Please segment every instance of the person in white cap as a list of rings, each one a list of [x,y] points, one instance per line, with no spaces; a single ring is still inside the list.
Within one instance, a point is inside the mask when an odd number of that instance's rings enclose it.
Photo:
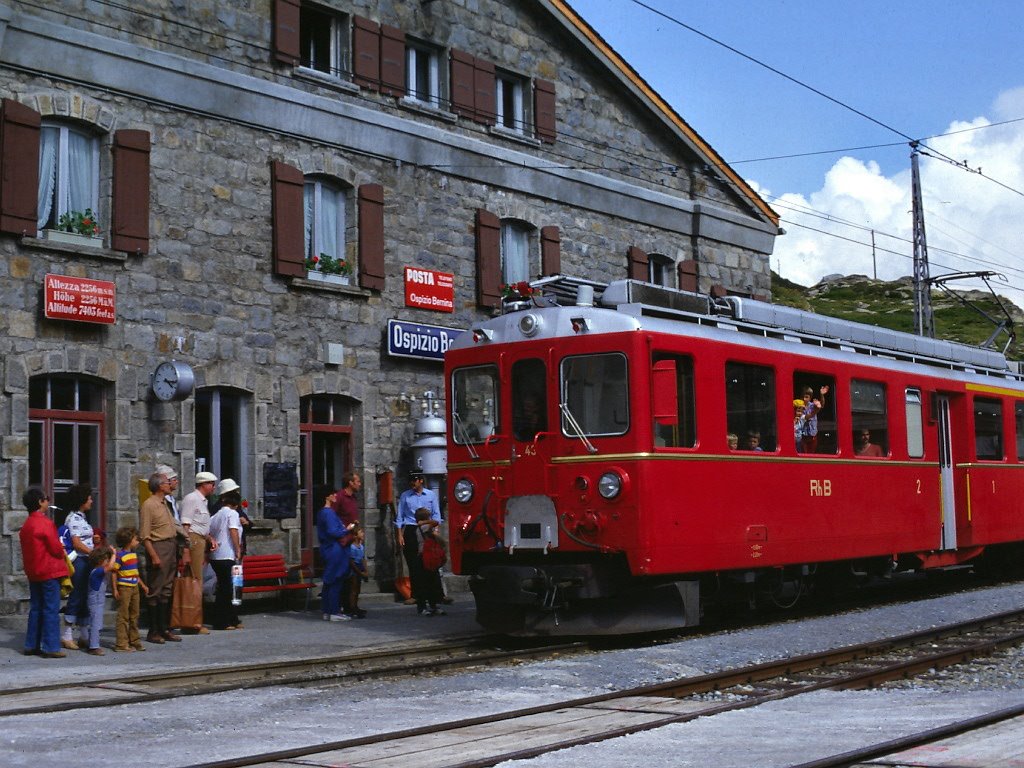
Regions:
[[[216,550],[216,542],[210,534],[210,514],[208,510],[208,498],[213,492],[217,479],[215,475],[206,471],[195,474],[195,490],[184,497],[181,506],[181,522],[188,544],[183,553],[183,561],[190,569],[191,575],[202,583],[205,555],[208,544],[211,551]],[[201,623],[195,627],[187,628],[198,634],[207,634],[208,631]]]
[[[211,624],[215,630],[228,630],[241,629],[242,625],[232,601],[231,569],[233,565],[241,560],[241,525],[237,511],[241,503],[241,497],[238,484],[232,479],[224,478],[216,487],[220,507],[210,520],[210,535],[216,540],[216,547],[211,553],[211,564],[217,577],[214,608]]]

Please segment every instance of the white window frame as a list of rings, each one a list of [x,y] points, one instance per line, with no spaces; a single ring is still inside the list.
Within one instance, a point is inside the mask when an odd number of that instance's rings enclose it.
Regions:
[[[324,70],[315,66],[317,51],[313,50],[315,42],[311,36],[305,50],[300,51],[300,61],[308,60],[310,64],[301,64],[299,68],[334,78],[342,79],[348,72],[346,65],[347,49],[346,45],[348,25],[346,16],[321,7],[313,6],[308,6],[304,3],[300,14],[300,45],[302,40],[301,29],[303,21],[307,18],[306,13],[313,13],[323,16],[329,21],[330,27],[328,34],[329,50],[327,54],[328,62],[328,70]]]
[[[533,230],[529,225],[517,220],[502,220],[500,227],[500,254],[502,283],[509,284],[529,280],[532,273],[531,235]]]
[[[346,229],[346,211],[350,189],[322,177],[306,176],[304,186],[304,247],[306,258],[326,252],[334,258],[347,258],[345,235]],[[324,192],[325,188],[337,193],[338,202],[334,227],[336,228],[335,241],[338,245],[336,253],[330,253],[325,247],[326,234]],[[312,191],[312,212],[308,208],[308,199],[307,194]],[[309,218],[311,212],[311,222]]]
[[[87,129],[59,122],[43,121],[41,129],[57,129],[56,177],[51,197],[51,209],[46,221],[41,225],[46,228],[56,228],[61,216],[75,210],[83,212],[87,209],[91,209],[96,218],[100,217],[99,194],[99,138]],[[69,199],[70,154],[70,137],[72,133],[87,139],[89,143],[91,179],[88,204],[76,209],[70,208]],[[41,186],[45,181],[40,177]]]
[[[653,284],[671,288],[674,287],[672,277],[672,269],[673,263],[671,259],[661,254],[649,254],[648,259],[648,281]]]
[[[441,100],[440,63],[440,56],[438,50],[424,44],[413,42],[407,42],[406,51],[406,98],[414,102],[436,108],[440,108]],[[427,92],[422,94],[418,88],[418,75],[420,66],[425,66],[427,70]]]
[[[501,128],[520,134],[525,134],[527,127],[527,119],[525,97],[526,88],[525,81],[522,77],[507,72],[497,72],[495,80],[496,122]],[[512,103],[512,114],[508,114],[505,105],[506,96],[510,96]]]

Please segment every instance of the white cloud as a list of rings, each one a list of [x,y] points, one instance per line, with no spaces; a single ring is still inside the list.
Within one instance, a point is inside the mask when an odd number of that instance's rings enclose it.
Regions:
[[[909,153],[907,169],[886,177],[876,162],[841,157],[825,175],[821,189],[808,196],[787,193],[776,199],[766,190],[761,190],[782,217],[787,234],[777,239],[771,265],[786,278],[809,286],[830,273],[873,275],[871,229],[875,230],[878,278],[889,280],[913,273]],[[1024,197],[985,178],[924,155],[920,163],[931,276],[956,271],[992,270],[1005,274],[1009,284],[994,283],[997,291],[1024,305],[1024,245],[1020,236],[1024,219]],[[1001,93],[992,106],[992,116],[953,122],[945,132],[961,132],[926,142],[929,146],[1017,190],[1024,190],[1024,121],[997,126],[992,124],[1024,117],[1024,86]],[[966,288],[981,285],[975,282],[962,284]]]

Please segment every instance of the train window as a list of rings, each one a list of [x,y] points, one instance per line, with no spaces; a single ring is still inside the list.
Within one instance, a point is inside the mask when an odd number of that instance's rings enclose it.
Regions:
[[[542,360],[533,358],[516,361],[512,366],[511,379],[513,418],[513,437],[520,441],[533,441],[538,432],[546,432],[548,428],[547,418],[546,367]]]
[[[852,379],[850,393],[853,434],[853,442],[855,454],[864,457],[882,457],[888,455],[888,428],[886,408],[886,389],[883,383]]]
[[[794,396],[793,428],[798,453],[837,454],[838,449],[838,431],[835,381],[833,377],[815,373],[796,371],[793,378]],[[803,400],[803,407],[797,405],[796,400]]]
[[[907,389],[905,393],[905,409],[907,436],[907,447],[908,455],[913,458],[920,458],[924,456],[923,423],[921,391],[914,389]]]
[[[727,432],[742,437],[744,449],[756,451],[775,451],[777,445],[775,394],[775,376],[772,368],[742,363],[726,362],[726,390]]]
[[[656,363],[665,360],[675,361],[677,412],[677,424],[654,424],[654,438],[656,447],[693,447],[696,441],[694,371],[694,365],[691,357],[661,353],[655,353],[652,361]]]
[[[1024,461],[1024,403],[1019,402],[1015,404],[1015,425],[1017,456],[1017,462]]]
[[[976,457],[980,460],[999,460],[1003,459],[1002,405],[1001,401],[979,397],[974,399],[974,416]]]
[[[488,365],[479,367],[458,369],[454,372],[452,382],[454,408],[452,412],[454,441],[459,444],[479,443],[500,429],[498,401],[498,375],[496,366]]]
[[[567,357],[561,362],[561,381],[562,403],[568,411],[563,410],[562,430],[565,435],[572,437],[578,434],[572,422],[573,418],[585,436],[605,436],[625,434],[629,429],[627,361],[624,355],[617,353]]]

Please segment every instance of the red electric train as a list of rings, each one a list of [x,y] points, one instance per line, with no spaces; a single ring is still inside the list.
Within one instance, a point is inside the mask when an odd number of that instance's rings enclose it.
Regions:
[[[511,634],[608,634],[693,625],[699,622],[703,604],[734,599],[790,604],[823,582],[961,565],[983,557],[1024,558],[1024,382],[1000,352],[916,336],[741,298],[714,298],[627,280],[606,285],[559,276],[535,281],[497,316],[462,333],[445,356],[448,415],[449,526],[453,569],[471,576],[479,623],[490,630]]]

